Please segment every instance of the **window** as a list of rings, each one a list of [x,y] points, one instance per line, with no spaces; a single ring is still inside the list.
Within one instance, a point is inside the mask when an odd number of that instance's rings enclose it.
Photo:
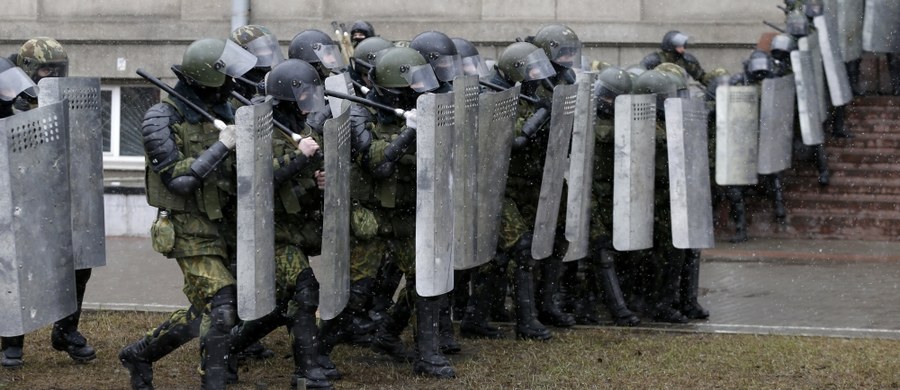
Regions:
[[[158,88],[141,86],[103,86],[101,89],[103,133],[104,169],[132,169],[139,170],[144,168],[143,146],[141,136],[141,124],[145,111],[160,101],[160,94]]]

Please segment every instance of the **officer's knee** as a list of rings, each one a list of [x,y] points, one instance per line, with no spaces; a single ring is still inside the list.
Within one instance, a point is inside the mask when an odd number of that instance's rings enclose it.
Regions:
[[[224,287],[217,292],[213,297],[210,304],[210,314],[211,326],[217,330],[224,333],[230,332],[231,328],[235,326],[237,322],[236,291],[236,286],[233,285]]]
[[[374,279],[369,277],[358,280],[351,285],[349,299],[347,305],[347,309],[351,312],[362,312],[365,308],[365,306],[371,296],[374,289]]]
[[[314,312],[318,308],[319,294],[319,284],[315,278],[311,268],[307,268],[298,275],[296,282],[296,286],[293,299],[298,305],[300,309],[305,312]]]

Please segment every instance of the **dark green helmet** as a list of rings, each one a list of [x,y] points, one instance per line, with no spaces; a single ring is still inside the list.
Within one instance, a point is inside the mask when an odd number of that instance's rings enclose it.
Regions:
[[[375,60],[374,69],[375,77],[374,82],[376,86],[383,88],[397,89],[402,88],[410,88],[417,92],[427,92],[437,88],[439,83],[431,67],[422,55],[412,48],[393,47],[384,50]]]
[[[395,46],[392,42],[380,37],[370,37],[359,43],[354,50],[353,56],[351,59],[351,65],[354,70],[361,73],[368,72],[372,65],[374,64],[377,52]]]
[[[549,59],[554,63],[563,67],[580,69],[582,58],[581,52],[582,44],[577,35],[572,29],[564,25],[548,25],[540,28],[534,37],[532,42],[543,50]]]
[[[257,57],[257,62],[256,67],[260,67],[269,68],[283,61],[284,57],[279,45],[277,37],[266,27],[258,25],[245,25],[234,30],[231,35],[230,39],[237,44]]]
[[[15,66],[12,62],[5,58],[0,57],[0,101],[7,102],[12,102],[21,92],[29,91],[29,95],[33,96],[36,89],[36,85],[21,68]]]
[[[195,41],[185,50],[180,70],[191,80],[205,87],[220,87],[226,82],[226,76],[236,77],[241,76],[256,65],[257,59],[254,55],[240,47],[234,41],[210,38],[206,38]]]
[[[497,61],[497,67],[503,77],[511,83],[522,82],[545,79],[557,74],[544,51],[538,47],[530,43],[524,42],[515,42],[507,47],[500,55]]]
[[[433,68],[437,77],[440,81],[451,82],[455,77],[463,74],[461,58],[454,43],[446,34],[436,31],[427,31],[419,34],[411,41],[409,47],[419,52]]]
[[[53,38],[45,37],[37,37],[26,41],[20,48],[16,58],[17,65],[37,83],[42,77],[66,77],[68,72],[68,57],[66,52],[60,43]]]
[[[597,99],[597,107],[598,113],[603,113],[609,115],[613,114],[615,99],[617,96],[630,93],[632,89],[632,81],[629,73],[619,68],[611,66],[606,66],[598,75],[597,81],[594,87],[594,92]]]
[[[319,30],[314,29],[310,29],[299,33],[293,38],[289,46],[288,57],[305,61],[315,66],[320,63],[328,69],[338,69],[344,67],[343,58],[339,48],[327,34]]]
[[[676,85],[674,80],[663,72],[655,69],[653,70],[649,70],[640,75],[634,82],[633,91],[636,94],[663,94],[671,96],[674,96],[676,89]]]
[[[625,69],[629,74],[631,77],[633,82],[642,74],[647,70],[645,67],[639,64],[636,64],[629,66]]]
[[[266,75],[266,94],[271,96],[280,101],[295,102],[302,112],[315,112],[325,106],[324,86],[315,68],[307,62],[296,59],[288,59],[277,65]]]
[[[663,63],[654,68],[664,73],[668,77],[672,80],[677,90],[682,91],[687,89],[687,79],[688,75],[685,69],[678,65],[673,63]]]

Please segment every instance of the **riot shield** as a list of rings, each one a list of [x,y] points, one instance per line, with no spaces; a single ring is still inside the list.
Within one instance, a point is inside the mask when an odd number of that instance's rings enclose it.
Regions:
[[[44,78],[39,81],[39,106],[49,105],[68,99],[69,171],[72,207],[72,241],[75,269],[87,269],[106,265],[105,229],[104,220],[102,141],[103,133],[101,118],[100,80],[96,78]]]
[[[798,111],[802,142],[807,145],[817,145],[824,142],[824,132],[822,126],[822,114],[819,110],[817,86],[816,85],[813,61],[810,51],[805,50],[796,50],[791,52],[791,61],[795,82]],[[801,38],[801,43],[809,38]]]
[[[272,312],[275,307],[275,274],[274,225],[273,207],[274,203],[272,134],[273,128],[271,99],[262,103],[239,108],[235,115],[236,134],[237,186],[237,269],[238,315],[242,320],[253,320]]]
[[[457,76],[453,82],[455,101],[455,130],[453,146],[452,184],[453,232],[454,237],[452,255],[455,269],[461,270],[480,265],[475,256],[476,211],[477,199],[476,185],[478,160],[477,143],[479,93],[480,89],[477,76]]]
[[[814,76],[813,80],[816,90],[816,101],[820,115],[819,119],[824,122],[827,119],[829,95],[827,89],[826,91],[824,64],[818,37],[818,33],[814,31],[807,36],[798,40],[798,49],[802,51],[808,51],[812,57],[811,68]]]
[[[476,240],[475,261],[476,265],[488,263],[496,254],[500,225],[500,218],[508,175],[508,170],[518,110],[518,97],[520,86],[515,87],[499,92],[485,92],[480,95],[477,140],[478,149],[477,158],[478,162],[476,188],[477,195]]]
[[[342,93],[346,95],[355,95],[355,91],[349,73],[343,71],[343,73],[332,75],[326,78],[324,82],[326,90],[336,92]],[[340,99],[333,96],[328,96],[327,98],[332,115],[332,118],[337,118],[341,113],[343,99]]]
[[[594,147],[595,143],[594,128],[596,117],[596,96],[593,92],[593,85],[597,76],[597,72],[586,72],[576,75],[576,83],[578,87],[569,159],[565,235],[569,245],[563,261],[571,261],[586,258],[588,254],[590,239],[589,235]]]
[[[667,143],[672,239],[674,247],[681,249],[701,249],[714,247],[712,203],[709,169],[707,115],[707,110],[703,99],[670,98],[665,100],[666,135]]]
[[[452,161],[452,149],[446,145],[453,145],[455,126],[455,94],[451,92],[442,94],[424,94],[417,99],[418,125],[416,133],[416,168],[417,172],[416,215],[416,290],[419,295],[425,297],[437,296],[451,291],[453,287],[453,269],[452,254],[453,238],[452,229],[448,232],[447,226],[452,226],[453,217],[451,177]]]
[[[549,129],[549,138],[547,146],[538,204],[534,226],[532,249],[532,257],[538,260],[546,258],[552,254],[555,238],[565,174],[568,168],[568,155],[574,120],[578,84],[559,85],[554,88]]]
[[[900,3],[896,0],[865,0],[865,12],[863,24],[863,49],[867,51],[879,53],[896,53],[900,52],[900,28],[897,21],[900,20]]]
[[[758,173],[763,174],[770,174],[778,172],[791,167],[791,158],[793,137],[795,86],[794,75],[789,75],[780,78],[763,80],[760,98],[759,150]]]
[[[74,267],[72,252],[72,229],[68,155],[67,101],[41,107],[0,120],[0,129],[4,129],[0,141],[0,234],[0,283],[3,287],[0,297],[0,336],[15,336],[25,334],[65,317],[76,310]]]
[[[630,251],[650,248],[653,244],[653,214],[655,166],[656,112],[656,95],[620,95],[615,100],[615,145],[613,191],[613,246],[620,251]]]
[[[813,22],[817,30],[820,50],[822,55],[823,63],[831,104],[836,107],[845,105],[852,100],[853,94],[850,88],[849,81],[838,40],[839,40],[836,21],[822,15],[813,18]]]
[[[757,183],[759,128],[759,100],[757,86],[736,86],[722,85],[717,88],[716,97],[716,159],[715,170],[717,185],[752,185]]]
[[[832,20],[837,29],[837,41],[840,48],[842,61],[846,63],[860,58],[862,54],[862,45],[863,17],[865,6],[865,0],[825,0],[825,16]]]
[[[325,321],[337,316],[345,307],[349,299],[350,281],[349,259],[350,255],[349,244],[350,186],[351,152],[349,112],[350,102],[344,102],[341,114],[325,122],[324,137],[326,183],[324,191],[323,230],[320,267],[316,268],[316,278],[320,284],[319,297],[319,315]]]

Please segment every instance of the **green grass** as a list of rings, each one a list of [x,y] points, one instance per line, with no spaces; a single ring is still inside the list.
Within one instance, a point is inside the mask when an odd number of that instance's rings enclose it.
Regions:
[[[671,333],[662,331],[640,331],[617,328],[583,328],[575,330],[554,330],[554,339],[548,342],[530,342],[508,339],[496,341],[462,339],[463,353],[452,357],[458,379],[442,381],[412,376],[410,366],[396,364],[363,348],[340,345],[332,356],[345,376],[334,384],[338,388],[457,389],[461,388],[570,389],[599,388],[628,389],[732,389],[736,388],[821,389],[869,388],[874,389],[900,389],[900,341],[888,340],[811,337]],[[26,336],[25,366],[17,370],[0,370],[0,389],[128,389],[128,375],[116,358],[118,350],[167,317],[163,313],[86,312],[82,320],[82,331],[98,351],[98,359],[86,365],[75,365],[64,353],[53,351],[49,345],[49,327]],[[239,384],[229,388],[244,389],[287,389],[293,369],[288,336],[280,329],[265,339],[265,344],[278,355],[266,361],[251,361],[241,367]],[[196,340],[155,364],[156,389],[199,388],[197,344]]]

